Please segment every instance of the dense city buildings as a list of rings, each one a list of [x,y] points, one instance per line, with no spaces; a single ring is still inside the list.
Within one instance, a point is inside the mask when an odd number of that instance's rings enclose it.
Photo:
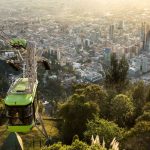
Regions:
[[[62,79],[63,83],[68,80],[72,81],[83,82],[98,82],[102,81],[105,77],[105,66],[109,66],[111,54],[115,52],[119,59],[124,55],[127,59],[129,63],[129,77],[134,80],[139,79],[149,73],[150,69],[150,36],[149,19],[150,9],[137,9],[133,12],[131,9],[119,10],[119,7],[116,11],[112,10],[105,11],[97,15],[85,11],[85,12],[78,14],[77,12],[73,12],[69,5],[62,10],[61,14],[55,11],[55,7],[60,8],[60,4],[56,5],[57,4],[55,1],[55,6],[52,5],[47,7],[52,10],[50,15],[49,11],[45,9],[46,5],[46,0],[43,5],[43,9],[40,9],[40,13],[36,11],[38,8],[38,1],[36,7],[31,1],[29,6],[28,3],[30,2],[25,2],[26,4],[22,8],[14,9],[17,7],[14,3],[12,9],[7,10],[8,6],[3,6],[6,7],[0,10],[2,14],[0,22],[1,26],[1,30],[6,38],[23,38],[27,40],[35,41],[37,45],[38,50],[41,50],[45,53],[47,53],[51,56],[55,55],[57,57],[54,57],[59,65],[63,67],[66,66],[72,66],[74,73],[68,74],[68,79],[64,78],[63,73],[57,74],[58,78]],[[6,43],[4,36],[3,37],[1,32],[0,37],[0,47],[2,50]],[[121,12],[126,10],[126,13]],[[149,78],[145,81],[148,82]],[[50,60],[53,57],[49,57]],[[51,5],[53,2],[51,0]]]

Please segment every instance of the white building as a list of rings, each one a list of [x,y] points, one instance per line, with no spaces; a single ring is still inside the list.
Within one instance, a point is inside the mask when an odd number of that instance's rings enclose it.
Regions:
[[[150,71],[150,62],[147,56],[143,55],[139,55],[138,57],[133,57],[135,58],[131,59],[131,64],[129,70],[131,71],[135,70],[135,72],[140,71],[138,72],[144,73],[148,73],[146,72]]]

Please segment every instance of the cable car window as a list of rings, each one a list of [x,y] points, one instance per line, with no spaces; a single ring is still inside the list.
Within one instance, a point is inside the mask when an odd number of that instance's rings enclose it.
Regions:
[[[32,124],[33,116],[33,109],[31,104],[27,106],[6,106],[7,110],[7,116],[9,119],[9,124],[13,126],[24,125],[28,125]]]

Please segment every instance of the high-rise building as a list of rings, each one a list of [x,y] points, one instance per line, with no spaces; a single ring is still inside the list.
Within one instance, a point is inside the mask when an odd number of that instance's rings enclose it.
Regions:
[[[108,64],[110,63],[112,50],[111,48],[104,48],[103,52],[104,60],[105,63]]]
[[[143,24],[142,22],[141,34],[141,38],[143,42],[143,49],[149,52],[150,52],[150,26],[144,22]]]
[[[85,48],[89,48],[90,47],[90,43],[91,43],[90,39],[85,39],[84,42],[84,46]]]
[[[114,25],[110,25],[109,32],[109,39],[112,40],[113,40],[114,36],[114,27],[115,29]]]
[[[51,50],[53,49],[49,50],[49,55],[55,58],[56,58],[59,62],[61,58],[61,54],[60,50]]]
[[[124,20],[120,20],[122,21],[119,21],[118,25],[118,29],[123,30],[124,30]]]
[[[149,30],[146,36],[146,42],[145,49],[146,51],[150,52],[150,32]]]
[[[141,32],[141,39],[143,43],[143,49],[145,49],[146,39],[146,23],[144,22],[142,23]]]

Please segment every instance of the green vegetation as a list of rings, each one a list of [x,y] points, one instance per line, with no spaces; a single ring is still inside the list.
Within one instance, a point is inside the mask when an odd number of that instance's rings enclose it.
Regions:
[[[129,66],[127,60],[126,61],[125,56],[122,57],[120,61],[117,58],[116,54],[112,54],[111,59],[111,63],[109,68],[106,72],[106,84],[107,86],[111,86],[115,87],[118,91],[120,91],[126,86],[128,82],[127,78]]]
[[[66,144],[57,143],[48,148],[48,150],[58,149],[66,150],[71,149],[73,144],[69,145],[64,145],[69,143],[70,144],[73,139],[74,135],[79,135],[80,140],[84,141],[82,149],[84,150],[84,146],[86,149],[92,149],[92,147],[86,144],[90,144],[90,140],[92,136],[100,135],[100,140],[101,142],[104,138],[106,143],[106,147],[110,145],[110,143],[115,136],[118,142],[119,141],[120,148],[123,149],[125,148],[131,150],[136,149],[134,150],[139,150],[139,146],[143,150],[148,150],[150,145],[149,143],[150,135],[150,105],[148,97],[150,88],[143,83],[139,82],[131,85],[131,82],[126,88],[121,90],[120,92],[116,91],[116,88],[112,87],[107,88],[107,87],[91,84],[82,84],[76,85],[72,88],[74,93],[67,101],[60,105],[59,114],[65,120],[62,124],[62,128],[60,128],[62,141]],[[142,98],[137,101],[135,100],[139,97],[137,95],[141,96]],[[144,87],[144,97],[142,93],[141,94],[139,88],[143,92]],[[137,106],[141,112],[140,114],[137,110]],[[141,83],[143,87],[141,89]],[[106,115],[107,111],[109,113]],[[45,147],[44,150],[47,150]]]
[[[0,126],[4,124],[6,121],[5,115],[4,112],[4,102],[0,97]]]
[[[139,115],[142,113],[142,109],[147,100],[146,99],[150,100],[149,99],[147,96],[147,95],[149,91],[149,90],[146,89],[150,89],[149,87],[145,86],[145,84],[141,81],[139,82],[137,82],[133,89],[133,95],[132,93],[133,99],[133,101],[136,107],[136,114]]]
[[[136,120],[136,122],[133,128],[128,132],[127,133],[127,138],[126,136],[127,141],[125,143],[125,147],[129,149],[131,149],[134,145],[135,149],[138,149],[138,147],[141,147],[141,150],[148,150],[150,146],[149,139],[150,141],[150,104],[148,101],[148,104],[147,102],[143,108],[142,112],[143,112],[141,116],[139,116]]]
[[[2,93],[1,96],[4,95],[5,91],[6,92],[8,88],[8,81],[6,80],[6,76],[5,78],[0,72],[0,93]]]
[[[119,142],[123,137],[124,133],[124,130],[123,129],[118,127],[118,125],[113,122],[108,121],[100,118],[97,116],[92,120],[88,121],[87,125],[87,129],[84,134],[84,135],[88,142],[89,138],[90,140],[93,134],[93,136],[100,135],[101,139],[102,142],[102,139],[105,139],[106,144],[109,145],[113,138],[116,137]]]
[[[26,40],[25,39],[21,39],[15,38],[10,41],[10,45],[15,48],[26,48],[27,44]]]
[[[76,133],[82,140],[83,138],[83,133],[86,129],[86,124],[88,119],[89,120],[93,118],[93,114],[95,114],[99,111],[97,106],[96,103],[92,102],[87,102],[84,95],[80,95],[74,94],[69,100],[62,105],[61,104],[60,112],[59,112],[61,116],[62,117],[64,118],[64,122],[62,132],[65,143],[71,143],[73,137]]]
[[[112,118],[119,126],[126,127],[128,122],[129,122],[129,120],[133,118],[134,112],[134,107],[133,103],[129,97],[125,95],[121,94],[117,95],[116,95],[114,99],[112,99],[111,104]]]
[[[71,145],[64,145],[60,142],[58,142],[58,143],[53,145],[48,148],[46,147],[41,150],[107,150],[101,146],[97,145],[92,145],[90,146],[83,142],[78,140],[77,138]]]
[[[141,81],[135,83],[131,83],[127,78],[128,64],[124,56],[121,60],[117,59],[115,55],[112,55],[111,62],[111,67],[107,69],[106,78],[106,82],[100,85],[90,84],[81,84],[73,85],[69,90],[71,94],[64,98],[64,90],[61,84],[60,80],[53,80],[46,78],[47,83],[45,85],[39,84],[39,93],[44,96],[45,100],[51,101],[52,106],[55,107],[55,117],[63,120],[59,122],[52,122],[48,120],[44,120],[46,124],[46,128],[51,136],[54,144],[49,147],[43,147],[42,150],[105,150],[110,149],[109,145],[115,137],[119,144],[120,149],[135,150],[149,150],[150,144],[150,85],[143,84],[145,83]],[[25,144],[32,148],[30,144],[26,144],[33,138],[40,139],[41,137],[40,132],[39,134],[35,128],[33,131],[26,135],[21,135]],[[106,146],[96,145],[91,145],[91,137],[99,135],[101,141],[105,140]],[[3,133],[5,126],[0,126],[0,134],[3,134],[2,142],[9,132]],[[40,84],[43,79],[41,75],[39,76]],[[39,145],[35,145],[36,149],[39,149]]]
[[[2,99],[0,97],[0,109],[3,109],[4,107],[4,103]]]

